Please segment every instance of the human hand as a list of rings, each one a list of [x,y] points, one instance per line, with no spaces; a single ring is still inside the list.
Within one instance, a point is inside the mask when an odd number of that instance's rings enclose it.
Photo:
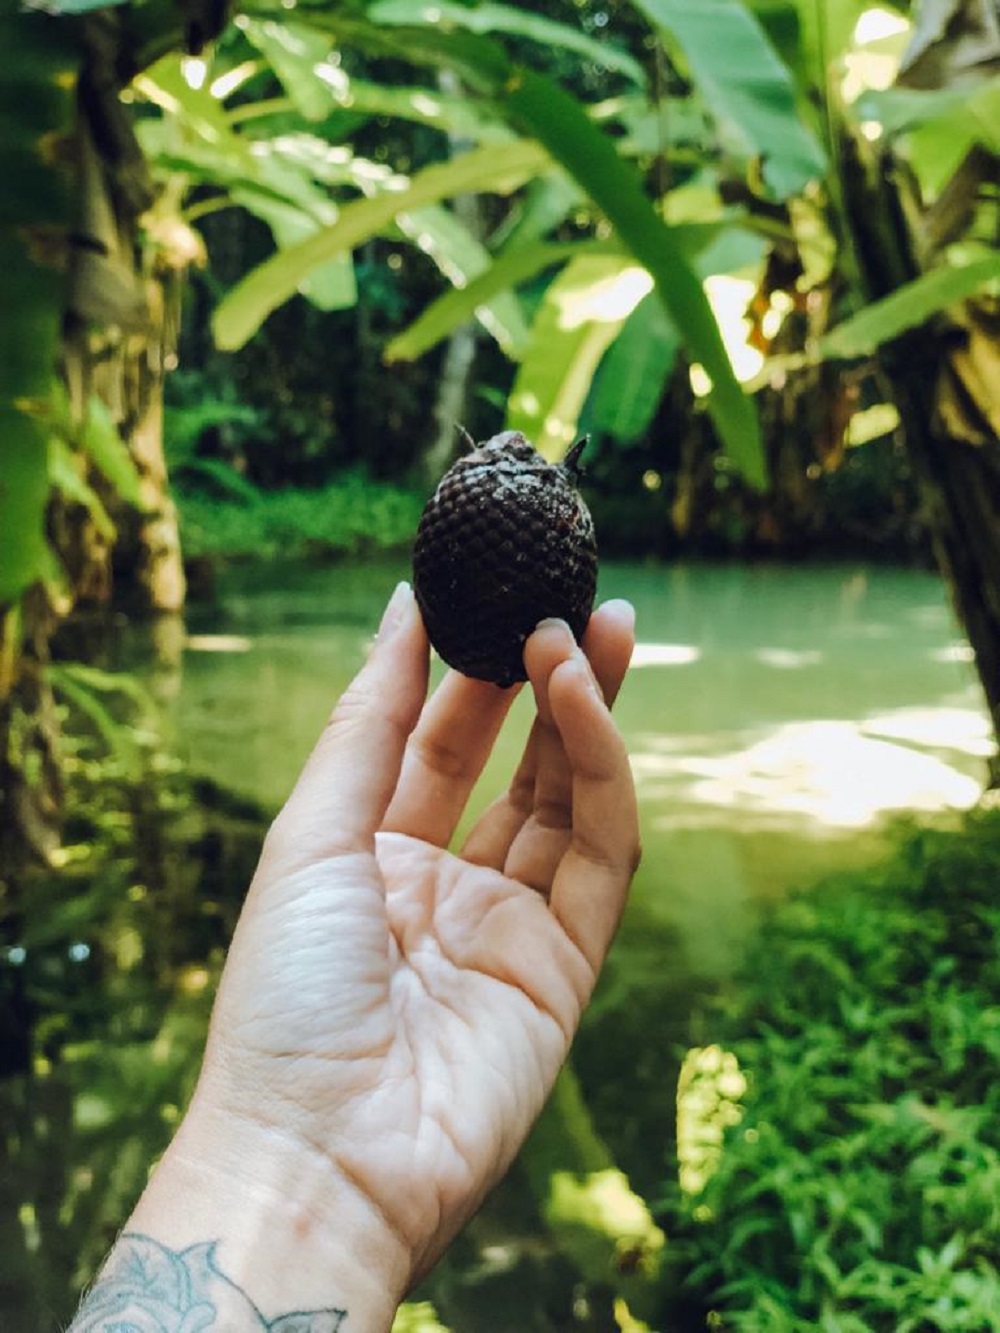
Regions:
[[[254,1298],[289,1308],[283,1287],[292,1264],[297,1309],[319,1306],[343,1289],[348,1268],[369,1328],[388,1327],[396,1303],[434,1260],[508,1167],[552,1088],[614,933],[638,857],[636,806],[625,747],[607,711],[628,665],[633,640],[631,607],[614,601],[594,612],[580,651],[562,622],[543,623],[526,644],[525,658],[538,714],[510,789],[480,817],[458,854],[447,847],[516,693],[450,673],[427,702],[427,641],[411,591],[403,584],[390,604],[369,660],[344,695],[267,839],[220,983],[202,1075],[188,1116],[140,1208],[159,1219],[183,1196],[185,1218],[164,1237],[176,1245],[219,1236],[224,1270],[260,1292]],[[260,1216],[268,1216],[269,1243],[261,1252]]]

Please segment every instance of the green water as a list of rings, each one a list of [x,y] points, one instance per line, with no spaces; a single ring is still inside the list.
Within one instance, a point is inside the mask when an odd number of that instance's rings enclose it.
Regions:
[[[637,1282],[622,1260],[629,1211],[655,1195],[669,1167],[676,1072],[698,996],[730,977],[763,904],[836,868],[876,858],[896,813],[941,818],[975,802],[989,749],[984,709],[969,657],[935,576],[919,572],[845,567],[673,567],[609,564],[603,569],[600,597],[628,596],[637,607],[639,647],[616,712],[632,757],[639,792],[645,854],[621,932],[556,1099],[518,1167],[426,1289],[444,1322],[462,1332],[616,1328],[608,1302]],[[79,910],[28,950],[28,965],[48,949],[77,960],[86,973],[71,992],[87,1016],[51,1014],[60,1055],[0,1087],[12,1130],[0,1183],[0,1327],[43,1333],[68,1316],[68,1290],[82,1280],[176,1119],[196,1063],[213,981],[261,829],[248,817],[236,835],[218,833],[211,810],[177,815],[195,828],[181,857],[165,852],[104,888],[100,929]],[[193,771],[271,812],[279,806],[338,694],[361,663],[379,614],[404,565],[387,562],[353,566],[239,568],[226,573],[213,606],[193,608],[186,621],[124,632],[115,659],[138,672],[158,702],[168,747]],[[474,802],[477,809],[510,775],[529,722],[528,699],[521,698]],[[587,1183],[612,1179],[614,1199],[595,1211]],[[169,866],[170,890],[156,885]],[[55,902],[50,923],[69,909]]]
[[[974,672],[935,575],[912,571],[823,568],[665,567],[611,564],[603,570],[599,597],[628,596],[637,607],[637,660],[615,711],[632,755],[641,803],[645,856],[634,894],[637,904],[681,930],[692,965],[707,975],[728,971],[758,902],[837,864],[868,854],[888,813],[957,809],[974,802],[988,749],[988,729]],[[218,607],[193,614],[171,714],[177,746],[193,767],[276,808],[283,800],[332,704],[360,663],[383,604],[404,566],[237,573],[222,590]],[[484,799],[509,775],[525,733],[529,702],[523,698],[483,783]]]

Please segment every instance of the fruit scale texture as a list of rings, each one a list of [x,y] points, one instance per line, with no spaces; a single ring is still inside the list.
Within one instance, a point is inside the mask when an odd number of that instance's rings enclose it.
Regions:
[[[520,432],[506,431],[479,445],[451,466],[425,508],[417,532],[413,565],[413,587],[433,646],[447,663],[465,674],[506,686],[525,679],[523,644],[540,620],[550,617],[564,618],[579,641],[591,614],[596,589],[597,554],[593,520],[576,487],[578,458],[584,442],[575,445],[561,464],[549,464]]]

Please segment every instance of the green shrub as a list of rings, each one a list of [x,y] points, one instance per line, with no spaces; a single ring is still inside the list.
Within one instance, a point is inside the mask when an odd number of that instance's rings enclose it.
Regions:
[[[1000,813],[970,815],[960,832],[926,831],[907,834],[896,856],[881,869],[837,877],[776,910],[749,953],[744,973],[730,998],[706,1024],[719,1049],[707,1064],[729,1079],[729,1090],[711,1089],[704,1051],[691,1053],[679,1097],[679,1165],[688,1190],[670,1186],[660,1218],[667,1232],[695,1327],[745,1330],[934,1331],[1000,1329]],[[684,1143],[697,1145],[702,1173],[693,1186]]]
[[[406,547],[412,542],[424,500],[417,492],[371,481],[359,474],[349,474],[334,484],[315,490],[291,489],[263,492],[243,481],[239,492],[218,487],[210,495],[205,489],[182,491],[178,494],[183,548],[186,556],[255,556],[319,554],[350,555]]]

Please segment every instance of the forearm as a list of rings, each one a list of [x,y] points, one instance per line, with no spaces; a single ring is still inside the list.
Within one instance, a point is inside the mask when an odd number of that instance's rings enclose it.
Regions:
[[[110,1333],[124,1326],[175,1333],[206,1329],[238,1333],[284,1333],[388,1333],[409,1276],[403,1251],[349,1182],[337,1178],[329,1163],[284,1139],[251,1127],[214,1125],[189,1116],[159,1166],[67,1333]]]

